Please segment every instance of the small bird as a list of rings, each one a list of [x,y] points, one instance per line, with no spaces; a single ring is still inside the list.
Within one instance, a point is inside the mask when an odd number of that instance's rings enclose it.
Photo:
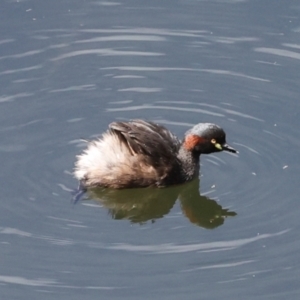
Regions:
[[[85,188],[92,187],[104,187],[118,189],[144,187],[152,186],[157,187],[165,187],[190,181],[199,176],[199,163],[200,155],[223,151],[228,151],[234,153],[238,152],[226,143],[226,135],[223,129],[214,124],[208,123],[201,123],[196,125],[187,131],[182,141],[179,139],[163,126],[154,123],[136,119],[126,122],[114,122],[109,125],[109,129],[98,139],[89,142],[83,153],[77,156],[77,160],[75,164],[74,175],[80,182],[80,185]]]

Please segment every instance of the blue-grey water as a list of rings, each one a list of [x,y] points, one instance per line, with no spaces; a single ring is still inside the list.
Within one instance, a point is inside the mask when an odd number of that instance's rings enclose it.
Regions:
[[[300,291],[299,190],[300,34],[300,1],[284,0],[139,1],[135,0],[108,1],[8,0],[2,2],[0,10],[0,137],[1,195],[0,212],[0,299],[229,299],[299,299]],[[200,122],[213,122],[226,129],[228,142],[240,151],[238,155],[217,154],[201,157],[201,190],[194,184],[157,191],[149,190],[125,191],[104,195],[90,192],[88,198],[72,205],[71,193],[78,185],[72,174],[75,158],[83,149],[81,138],[92,138],[104,132],[111,121],[136,118],[151,120],[166,126],[180,137],[193,125]]]

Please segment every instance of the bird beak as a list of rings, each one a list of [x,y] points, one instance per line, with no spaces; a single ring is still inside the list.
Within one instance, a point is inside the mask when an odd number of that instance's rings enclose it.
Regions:
[[[231,147],[227,144],[222,144],[224,145],[221,145],[223,151],[227,151],[233,153],[238,153],[238,151]]]

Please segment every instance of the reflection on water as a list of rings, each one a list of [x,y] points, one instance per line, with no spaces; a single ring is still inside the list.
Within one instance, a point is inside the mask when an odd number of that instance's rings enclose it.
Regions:
[[[148,221],[155,222],[156,219],[161,218],[168,214],[171,210],[177,199],[179,199],[183,213],[189,220],[192,223],[204,228],[211,229],[215,228],[223,224],[227,216],[236,216],[235,212],[225,209],[214,200],[199,194],[199,181],[195,180],[186,184],[162,189],[152,188],[131,189],[119,190],[96,188],[87,190],[88,199],[92,199],[98,202],[106,208],[113,219],[117,220],[126,219],[133,223],[138,223],[142,224]]]
[[[153,290],[158,299],[200,299],[239,299],[242,293],[244,299],[297,299],[299,295],[299,241],[297,234],[299,227],[297,207],[299,198],[299,83],[300,49],[299,4],[294,1],[258,1],[236,0],[186,1],[125,1],[60,1],[37,1],[11,0],[2,2],[2,23],[6,29],[0,39],[1,82],[0,109],[1,128],[0,163],[2,170],[0,228],[2,262],[0,271],[1,299],[40,299],[81,299],[84,293],[88,299],[153,299]],[[229,159],[224,155],[202,157],[201,194],[221,197],[220,203],[200,195],[198,181],[164,189],[106,190],[90,190],[87,195],[90,199],[74,210],[69,204],[69,192],[66,187],[76,184],[69,175],[78,146],[77,138],[92,138],[111,121],[143,118],[167,125],[179,135],[198,122],[216,122],[227,130],[240,152],[239,159]],[[228,215],[236,215],[219,204],[238,210],[239,217],[221,227]],[[113,220],[99,219],[108,211]],[[218,228],[218,230],[201,230],[198,226],[205,228]]]

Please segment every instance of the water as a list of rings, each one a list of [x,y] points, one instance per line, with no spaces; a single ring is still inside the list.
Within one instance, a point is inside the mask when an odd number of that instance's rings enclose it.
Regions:
[[[133,1],[84,1],[6,1],[1,8],[0,70],[1,192],[0,228],[1,246],[0,294],[2,299],[81,299],[86,296],[90,299],[236,299],[243,295],[243,299],[298,299],[299,295],[298,183],[299,173],[299,72],[300,44],[299,3],[295,1],[153,1],[145,3]],[[176,187],[161,191],[131,191],[132,203],[124,201],[125,191],[97,201],[82,201],[74,206],[71,202],[71,192],[77,185],[71,174],[75,158],[82,150],[81,138],[92,138],[104,131],[110,121],[142,118],[162,123],[180,137],[191,126],[199,122],[214,122],[226,129],[228,142],[240,151],[238,156],[223,153],[201,157],[200,197],[197,186],[187,185],[182,189],[192,188],[191,198],[180,188]],[[136,207],[135,213],[128,213],[127,205]],[[233,213],[225,218],[226,211]]]

